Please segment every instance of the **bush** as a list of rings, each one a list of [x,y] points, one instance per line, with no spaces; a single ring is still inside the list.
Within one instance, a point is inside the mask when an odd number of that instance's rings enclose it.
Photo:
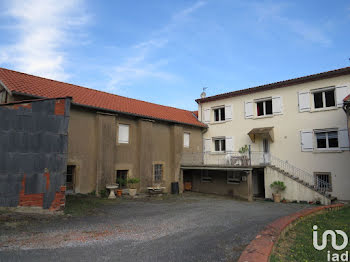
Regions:
[[[100,196],[103,198],[107,198],[109,194],[108,193],[107,189],[104,189],[100,190]]]
[[[127,182],[127,180],[125,179],[120,178],[118,179],[117,180],[118,185],[119,183],[119,188],[121,188],[125,186],[126,186]]]
[[[134,188],[134,184],[136,184],[140,182],[140,179],[138,178],[129,178],[127,181],[129,185],[130,188]]]
[[[279,181],[274,181],[270,186],[277,194],[286,189],[286,187],[284,183],[285,182]]]

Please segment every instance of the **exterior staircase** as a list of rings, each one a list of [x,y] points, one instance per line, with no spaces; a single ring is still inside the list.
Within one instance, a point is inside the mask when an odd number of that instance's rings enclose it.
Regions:
[[[316,192],[332,201],[336,199],[329,194],[328,189],[330,188],[330,184],[320,179],[305,171],[294,166],[286,161],[284,161],[270,154],[270,160],[268,165],[272,169],[287,177],[304,186]]]

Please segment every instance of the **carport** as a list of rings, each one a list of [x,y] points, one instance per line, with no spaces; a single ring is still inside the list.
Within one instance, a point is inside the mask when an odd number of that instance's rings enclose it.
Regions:
[[[247,168],[227,166],[220,167],[214,166],[199,165],[197,166],[181,166],[181,176],[183,183],[183,187],[184,191],[189,191],[222,195],[227,195],[246,200],[251,201],[253,200],[252,175],[252,168]]]

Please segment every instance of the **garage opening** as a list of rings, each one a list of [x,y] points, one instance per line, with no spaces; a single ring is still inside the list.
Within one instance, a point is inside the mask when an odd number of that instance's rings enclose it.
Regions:
[[[193,183],[193,175],[191,171],[192,170],[184,170],[183,173],[184,179],[183,177],[184,185],[184,190],[187,191],[192,191]]]

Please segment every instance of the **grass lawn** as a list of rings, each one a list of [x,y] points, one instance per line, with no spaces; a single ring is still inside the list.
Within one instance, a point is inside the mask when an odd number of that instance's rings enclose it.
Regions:
[[[99,207],[102,205],[114,204],[121,200],[118,199],[110,200],[106,198],[100,198],[93,195],[88,195],[78,194],[76,195],[67,195],[66,198],[66,203],[65,207],[64,212],[67,215],[77,216],[81,216],[94,213],[97,209]]]
[[[296,226],[291,229],[279,240],[273,253],[271,256],[270,261],[274,262],[279,261],[315,261],[319,262],[323,261],[327,261],[327,251],[335,252],[339,254],[350,250],[349,245],[342,251],[337,251],[332,248],[330,238],[328,235],[328,243],[326,248],[321,251],[316,250],[313,246],[312,236],[314,224],[318,226],[318,243],[321,244],[321,239],[322,235],[325,230],[343,230],[350,238],[350,206],[347,206],[337,211],[332,211],[309,217],[299,222]],[[341,236],[337,235],[337,245],[343,244],[343,240]],[[335,261],[341,261],[340,259]]]

